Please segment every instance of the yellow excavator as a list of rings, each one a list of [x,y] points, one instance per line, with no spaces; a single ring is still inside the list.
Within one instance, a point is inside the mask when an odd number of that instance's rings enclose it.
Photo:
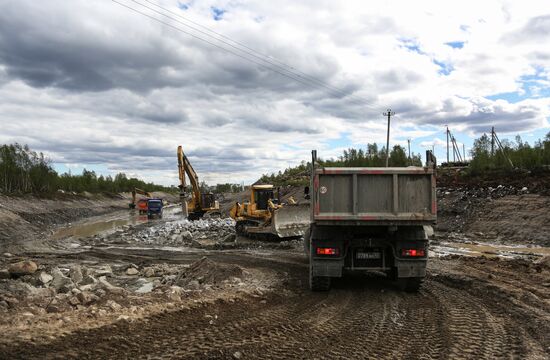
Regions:
[[[184,153],[181,144],[177,149],[178,166],[180,183],[179,187],[180,191],[180,199],[182,207],[183,215],[190,220],[197,220],[201,218],[206,214],[215,215],[220,215],[219,204],[215,199],[215,195],[212,193],[201,193],[200,189],[198,176]],[[188,176],[192,188],[191,199],[187,202],[185,189],[186,187],[186,175]]]
[[[258,238],[276,238],[281,239],[299,237],[304,235],[305,230],[309,228],[310,221],[309,204],[299,204],[291,197],[286,204],[281,203],[279,193],[275,198],[274,185],[252,185],[250,195],[250,200],[241,204],[237,202],[230,210],[230,215],[236,222],[236,230],[237,234],[249,237]]]
[[[131,193],[132,193],[132,201],[129,205],[130,210],[131,209],[135,209],[136,207],[136,203],[137,193],[146,197],[145,201],[145,205],[143,207],[143,202],[141,202],[141,200],[137,203],[140,214],[144,212],[147,212],[147,199],[152,197],[151,193],[148,192],[144,190],[138,188],[134,188]]]

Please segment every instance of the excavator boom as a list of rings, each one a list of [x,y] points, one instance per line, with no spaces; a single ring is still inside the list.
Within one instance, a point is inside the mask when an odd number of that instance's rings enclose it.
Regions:
[[[184,191],[183,190],[186,185],[185,182],[186,173],[189,178],[190,183],[192,187],[195,199],[200,199],[200,192],[199,181],[198,176],[195,171],[186,155],[184,153],[181,145],[180,145],[177,152],[178,156],[178,164],[180,183],[180,190]]]
[[[150,198],[152,197],[151,193],[148,192],[144,190],[138,188],[134,188],[132,191],[132,201],[129,205],[130,208],[133,209],[136,207],[136,195],[139,194],[144,196],[148,198]]]
[[[206,212],[213,211],[219,211],[219,205],[213,198],[213,194],[201,194],[200,189],[199,178],[186,155],[184,153],[181,145],[177,147],[178,168],[180,183],[180,202],[181,200],[183,214],[190,219],[197,219],[203,216]],[[186,175],[189,179],[189,181],[192,188],[192,199],[187,203],[185,193],[186,182]]]

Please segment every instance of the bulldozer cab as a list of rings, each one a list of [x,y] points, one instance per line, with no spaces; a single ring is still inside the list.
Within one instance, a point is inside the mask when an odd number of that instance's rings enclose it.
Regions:
[[[272,185],[257,185],[253,187],[253,193],[252,191],[253,196],[252,203],[256,203],[256,210],[268,210],[269,205],[268,204],[268,200],[274,200],[274,190]]]
[[[267,210],[268,208],[268,201],[273,198],[273,190],[255,190],[255,196],[256,208],[259,210]]]

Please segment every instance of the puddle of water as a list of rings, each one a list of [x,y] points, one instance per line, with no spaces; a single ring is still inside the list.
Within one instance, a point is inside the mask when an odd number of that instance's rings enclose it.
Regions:
[[[540,257],[547,255],[550,255],[550,248],[546,247],[527,247],[519,245],[517,246],[511,246],[496,244],[484,244],[441,242],[439,245],[430,245],[430,256],[436,257],[446,255],[453,254],[465,256],[479,256],[512,258],[533,256]]]
[[[77,238],[93,236],[93,235],[111,233],[123,226],[128,225],[132,226],[150,221],[158,221],[157,219],[149,220],[146,215],[141,215],[136,211],[129,210],[125,211],[119,211],[106,215],[86,219],[55,230],[51,237],[55,240],[66,238]],[[172,218],[177,218],[179,212],[181,216],[181,208],[176,207],[167,207],[164,213],[163,219],[168,220]]]
[[[147,222],[148,220],[146,215],[137,215],[127,212],[124,214],[119,214],[118,217],[105,219],[106,218],[90,219],[85,222],[79,223],[75,223],[65,227],[57,229],[52,235],[51,239],[59,239],[73,237],[87,237],[102,233],[114,232],[116,229],[125,225],[135,225],[143,222]]]

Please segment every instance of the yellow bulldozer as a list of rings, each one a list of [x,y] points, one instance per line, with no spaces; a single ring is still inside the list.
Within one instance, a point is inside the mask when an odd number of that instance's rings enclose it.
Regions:
[[[201,218],[206,214],[220,216],[219,203],[216,201],[214,193],[200,192],[200,185],[198,176],[187,157],[184,153],[181,144],[177,149],[178,166],[180,183],[179,185],[180,193],[180,199],[182,207],[183,215],[190,220],[197,220]],[[186,187],[186,175],[188,176],[192,188],[190,201],[187,200]]]
[[[237,234],[249,237],[262,238],[276,238],[281,239],[298,237],[302,236],[310,223],[309,204],[297,204],[293,198],[289,198],[288,203],[281,203],[279,194],[275,197],[274,185],[252,185],[250,193],[250,200],[241,204],[237,202],[230,210],[230,215],[236,222],[236,230]]]

